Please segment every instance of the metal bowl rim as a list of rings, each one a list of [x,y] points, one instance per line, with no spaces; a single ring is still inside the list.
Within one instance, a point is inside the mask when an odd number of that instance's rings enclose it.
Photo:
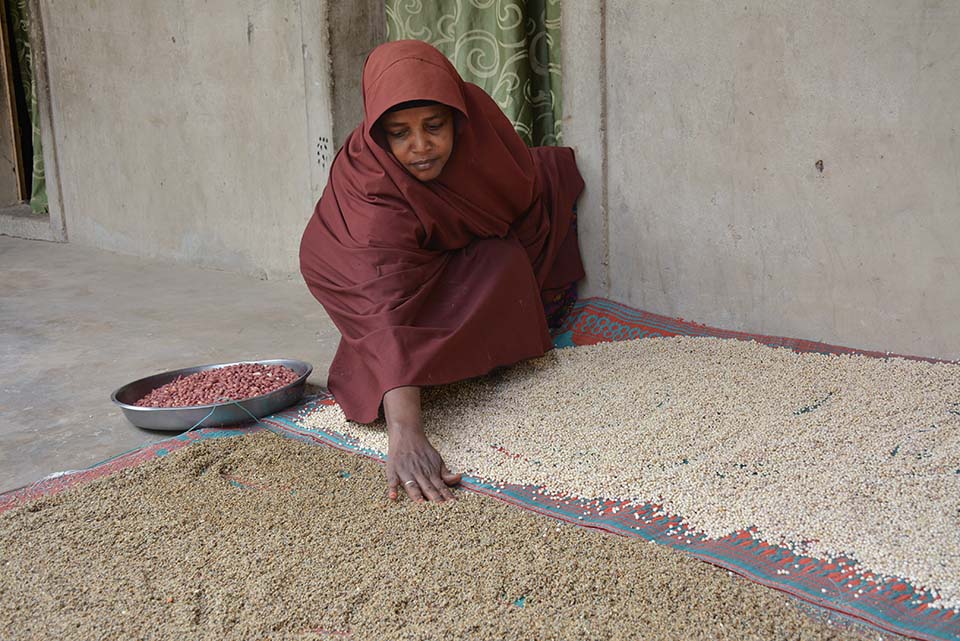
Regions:
[[[211,409],[236,403],[244,403],[258,399],[262,399],[305,382],[313,370],[313,365],[303,360],[282,358],[280,359],[248,360],[233,362],[203,365],[187,367],[161,372],[140,378],[125,384],[116,389],[111,395],[112,402],[123,409],[140,412],[174,411]],[[191,374],[219,368],[242,364],[284,364],[293,363],[307,367],[306,371],[295,380],[281,387],[261,395],[212,404],[189,406],[167,407],[146,407],[127,404],[118,400],[117,395],[127,388],[136,384],[154,377],[172,375],[176,376],[191,369]]]

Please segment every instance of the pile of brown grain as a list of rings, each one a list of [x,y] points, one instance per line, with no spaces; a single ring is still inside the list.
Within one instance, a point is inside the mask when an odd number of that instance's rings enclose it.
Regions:
[[[445,505],[385,504],[382,469],[357,457],[264,434],[202,442],[161,459],[0,515],[0,638],[7,639],[405,639],[718,639],[743,640],[879,638],[814,622],[779,594],[656,545],[579,529],[475,495],[457,493],[464,500]]]

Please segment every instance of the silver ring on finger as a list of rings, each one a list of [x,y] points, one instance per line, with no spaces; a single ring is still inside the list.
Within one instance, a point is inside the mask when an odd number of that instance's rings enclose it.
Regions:
[[[409,480],[404,482],[404,485],[407,486],[414,484],[416,484],[416,481],[414,480]]]

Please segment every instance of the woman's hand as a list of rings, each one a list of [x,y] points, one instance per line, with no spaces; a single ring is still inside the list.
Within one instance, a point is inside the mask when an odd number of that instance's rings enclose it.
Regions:
[[[448,486],[460,483],[461,475],[452,473],[446,466],[437,450],[430,444],[423,431],[420,416],[420,390],[416,387],[401,387],[389,391],[384,395],[383,402],[389,437],[389,445],[386,472],[388,484],[388,499],[396,502],[401,486],[410,499],[419,502],[426,500],[441,502],[456,499]]]
[[[444,463],[440,455],[421,431],[408,430],[395,434],[391,433],[386,470],[388,485],[388,498],[393,501],[397,500],[401,486],[405,490],[410,499],[419,502],[426,500],[441,502],[456,499],[448,486],[460,483],[461,475],[451,473]]]

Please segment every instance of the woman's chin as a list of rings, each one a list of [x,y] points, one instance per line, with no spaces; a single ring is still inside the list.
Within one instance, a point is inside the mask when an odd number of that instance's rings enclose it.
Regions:
[[[411,174],[421,182],[426,182],[436,179],[442,172],[442,167],[437,168],[432,166],[430,169],[422,171],[411,170]]]

